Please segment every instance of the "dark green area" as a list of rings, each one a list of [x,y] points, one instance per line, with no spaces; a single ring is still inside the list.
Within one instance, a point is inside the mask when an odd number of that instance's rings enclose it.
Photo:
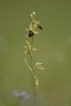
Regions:
[[[42,62],[45,69],[44,71],[36,70],[35,71],[37,72],[35,72],[39,80],[39,88],[37,96],[36,104],[38,104],[35,106],[63,106],[67,105],[71,106],[71,1],[69,0],[0,0],[0,106],[18,106],[18,99],[14,97],[13,92],[15,89],[20,91],[25,90],[30,94],[33,95],[33,86],[32,77],[24,61],[25,56],[30,64],[30,60],[29,56],[25,55],[24,54],[24,50],[23,46],[25,45],[25,40],[27,39],[25,36],[28,32],[24,30],[29,27],[28,26],[30,22],[30,20],[29,16],[32,11],[35,11],[37,15],[37,20],[39,20],[43,29],[39,34],[35,36],[35,40],[34,45],[38,50],[34,54],[34,63],[38,62]],[[33,97],[32,99],[24,101],[24,106],[33,106]],[[29,42],[31,38],[28,38]]]

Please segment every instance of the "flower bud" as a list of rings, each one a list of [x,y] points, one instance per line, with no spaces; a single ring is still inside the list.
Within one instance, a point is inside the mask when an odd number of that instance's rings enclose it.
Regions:
[[[31,14],[30,13],[30,18],[33,19],[33,15]]]
[[[37,14],[34,12],[32,12],[33,16],[35,16]]]

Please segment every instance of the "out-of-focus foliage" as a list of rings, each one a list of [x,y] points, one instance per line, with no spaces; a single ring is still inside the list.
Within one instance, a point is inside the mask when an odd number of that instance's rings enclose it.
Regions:
[[[27,34],[25,30],[28,26],[29,21],[30,23],[29,14],[34,10],[37,14],[37,19],[40,20],[43,29],[35,38],[34,47],[37,48],[37,52],[34,53],[35,57],[34,62],[35,63],[40,60],[45,68],[45,70],[43,71],[39,71],[37,70],[35,71],[39,81],[39,89],[37,94],[36,105],[39,106],[60,106],[71,105],[71,1],[69,0],[58,0],[60,1],[54,0],[40,0],[42,1],[34,0],[36,1],[30,0],[25,0],[21,1],[17,0],[12,1],[8,0],[1,0],[0,3],[0,105],[3,106],[16,106],[20,105],[24,104],[24,106],[29,106],[33,105],[33,83],[32,78],[30,72],[26,66],[25,62],[24,61],[24,51],[23,46],[25,45],[26,35]],[[13,92],[15,89],[19,91],[20,92],[25,90],[26,91],[31,95],[31,98],[26,100],[27,101],[23,100],[19,105],[19,99],[14,97]],[[28,38],[29,40],[30,42],[30,38]],[[29,58],[29,62],[30,64],[30,60]]]

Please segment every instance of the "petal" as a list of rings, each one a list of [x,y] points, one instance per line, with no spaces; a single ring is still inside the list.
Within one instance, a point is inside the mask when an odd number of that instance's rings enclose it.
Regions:
[[[29,29],[26,29],[26,31],[29,31]]]
[[[34,34],[38,34],[40,32],[34,31],[33,30]]]
[[[29,43],[26,39],[26,44],[29,45]]]
[[[38,50],[35,48],[33,48],[33,52],[36,51]]]
[[[27,46],[22,46],[25,48],[27,48]]]

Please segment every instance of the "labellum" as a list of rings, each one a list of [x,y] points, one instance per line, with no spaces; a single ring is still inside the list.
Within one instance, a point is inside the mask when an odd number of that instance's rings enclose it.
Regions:
[[[28,36],[30,37],[34,36],[34,32],[30,31],[29,32]]]
[[[38,29],[42,30],[42,28],[39,24],[37,25]]]

